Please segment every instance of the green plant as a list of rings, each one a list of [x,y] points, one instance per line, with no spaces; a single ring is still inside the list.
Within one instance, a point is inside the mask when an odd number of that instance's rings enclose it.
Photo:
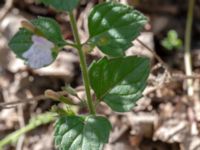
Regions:
[[[48,113],[41,114],[31,119],[28,124],[24,127],[10,134],[0,141],[0,150],[2,150],[5,145],[16,142],[20,136],[27,132],[32,130],[38,127],[38,126],[47,124],[55,120],[55,115],[54,113],[46,112]]]
[[[182,41],[179,37],[178,39],[178,35],[176,31],[174,30],[169,30],[167,34],[167,37],[163,39],[161,43],[163,47],[167,49],[167,50],[180,49],[178,48],[182,47]]]
[[[86,103],[89,111],[89,115],[75,115],[75,113],[71,113],[71,109],[67,111],[59,109],[58,116],[55,126],[55,141],[56,147],[60,150],[101,150],[104,144],[108,142],[109,134],[111,129],[111,125],[107,118],[96,114],[96,108],[100,102],[104,102],[115,111],[120,112],[126,112],[131,110],[138,99],[142,97],[142,93],[146,85],[146,81],[148,77],[150,69],[149,59],[144,57],[136,56],[125,56],[125,51],[132,46],[132,41],[137,38],[144,25],[147,21],[146,17],[141,13],[128,6],[113,2],[105,2],[97,5],[93,8],[88,17],[88,28],[90,37],[85,43],[81,43],[75,18],[73,14],[73,11],[78,4],[79,0],[39,0],[46,5],[50,6],[59,11],[66,12],[69,16],[74,38],[74,43],[63,39],[58,23],[54,20],[50,18],[40,17],[29,22],[23,22],[22,27],[11,40],[9,44],[10,48],[15,52],[18,57],[24,59],[29,66],[35,69],[46,66],[53,62],[57,55],[60,49],[67,45],[76,49],[79,55],[81,68],[86,95]],[[96,45],[106,56],[97,61],[92,62],[88,70],[83,49],[93,49]],[[63,102],[63,97],[51,94],[50,96]],[[96,95],[96,99],[93,99],[90,91],[92,89]],[[76,95],[75,91],[68,88],[69,94]],[[69,109],[69,104],[67,101],[67,106]]]

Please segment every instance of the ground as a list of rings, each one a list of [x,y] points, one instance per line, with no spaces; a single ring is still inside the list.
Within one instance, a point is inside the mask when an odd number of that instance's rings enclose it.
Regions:
[[[193,69],[194,75],[189,77],[184,74],[184,46],[172,50],[168,50],[162,46],[161,42],[167,36],[167,32],[172,29],[176,31],[184,43],[185,28],[188,4],[186,0],[120,0],[121,3],[128,3],[145,14],[149,18],[149,22],[145,27],[139,38],[142,44],[138,40],[134,41],[134,46],[127,51],[127,55],[145,55],[151,59],[151,73],[148,80],[148,84],[143,96],[131,112],[125,113],[116,113],[111,111],[106,105],[102,104],[98,109],[98,113],[108,117],[113,126],[109,142],[104,149],[107,150],[118,150],[120,149],[129,150],[200,150],[200,138],[199,134],[200,128],[200,78],[199,74],[200,70],[200,52],[200,1],[196,0],[194,18],[194,22],[192,30],[192,39],[191,46]],[[0,2],[1,9],[0,14],[0,107],[0,125],[0,139],[2,139],[11,133],[25,126],[29,121],[33,117],[50,110],[52,106],[58,103],[49,99],[38,101],[34,100],[38,96],[44,93],[45,89],[51,89],[56,91],[60,91],[62,86],[69,84],[77,90],[80,97],[84,97],[85,93],[83,88],[79,64],[79,59],[76,51],[68,47],[64,48],[54,63],[50,66],[46,68],[37,70],[32,70],[25,65],[21,60],[16,58],[7,45],[8,41],[17,31],[20,26],[21,20],[30,19],[40,16],[46,16],[55,18],[61,26],[65,39],[73,40],[68,17],[66,14],[56,13],[55,10],[48,8],[31,0],[6,0]],[[38,127],[19,138],[17,142],[8,145],[3,149],[8,150],[51,150],[55,149],[53,142],[53,122]],[[87,15],[94,5],[102,0],[82,0],[76,12],[81,39],[84,43],[88,36],[87,29]],[[193,96],[189,97],[187,93],[186,82],[187,78],[192,78],[194,82],[194,87],[195,91]],[[92,53],[87,55],[87,64],[103,56],[96,48]],[[15,104],[11,107],[4,104],[21,100],[24,102]],[[76,110],[81,113],[87,113],[83,107]],[[33,100],[27,103],[31,99]]]

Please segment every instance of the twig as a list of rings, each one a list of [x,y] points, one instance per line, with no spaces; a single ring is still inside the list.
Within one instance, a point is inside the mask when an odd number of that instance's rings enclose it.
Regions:
[[[144,90],[143,96],[147,96],[152,93],[158,90],[159,89],[163,88],[164,87],[166,83],[165,82],[161,84],[160,84],[149,89],[145,91]]]
[[[41,101],[42,100],[46,100],[51,98],[44,96],[46,95],[38,95],[40,96],[35,96],[37,97],[21,100],[19,100],[11,102],[0,103],[0,110],[3,109],[9,109],[17,107],[15,105],[28,103]],[[177,81],[191,79],[200,79],[200,75],[197,75],[187,76],[183,74],[171,74],[170,81]],[[145,92],[144,95],[148,95],[148,94],[153,92],[157,90],[158,89],[162,88],[166,83],[168,83],[169,80],[166,81],[168,82],[165,81],[161,84],[157,85],[159,86],[154,87],[148,91]],[[55,92],[59,95],[62,96],[69,94],[65,91],[64,91]],[[79,97],[76,97],[81,101],[83,100]],[[76,105],[78,104],[73,103]]]
[[[13,5],[13,0],[6,0],[4,7],[1,9],[0,14],[0,22],[3,20],[8,13],[12,7]]]
[[[115,133],[115,131],[112,133],[110,143],[114,143],[118,141],[116,140],[119,140],[120,136],[121,138],[122,136],[129,128],[130,127],[126,124],[123,124],[122,127],[120,127],[119,131],[116,131]]]
[[[158,56],[156,52],[153,50],[140,40],[138,39],[135,40],[142,45],[144,47],[151,52],[158,61],[161,65],[162,63],[163,68],[166,69],[167,73],[171,76],[171,71],[167,64],[159,57],[161,56]]]
[[[197,75],[187,76],[183,74],[172,74],[171,78],[169,79],[171,80],[163,81],[162,83],[155,86],[147,90],[142,94],[145,96],[147,96],[151,93],[157,90],[163,88],[166,84],[170,84],[169,83],[168,81],[172,82],[181,81],[189,79],[200,79],[200,75]]]
[[[25,126],[24,114],[23,110],[23,106],[21,105],[20,104],[17,108],[18,114],[18,120],[20,127],[20,128],[24,128]],[[23,148],[22,149],[25,138],[25,135],[21,135],[18,140],[16,146],[16,150],[22,150]]]
[[[4,109],[2,108],[5,108],[3,107],[10,108],[8,107],[13,108],[9,106],[11,106],[19,104],[24,103],[36,102],[37,101],[49,99],[50,98],[48,98],[43,95],[41,95],[33,98],[21,100],[10,102],[0,103],[0,108]]]
[[[194,79],[200,79],[200,75],[192,75],[188,76],[183,74],[172,74],[172,80],[181,80]]]
[[[191,76],[192,74],[192,67],[191,54],[190,49],[191,51],[191,35],[193,19],[193,13],[195,2],[195,0],[189,0],[188,12],[187,17],[187,21],[185,33],[185,50],[184,55],[185,71],[187,76]],[[188,79],[187,82],[187,92],[189,96],[193,96],[194,92],[193,84],[193,80],[192,79]]]
[[[21,100],[10,102],[0,103],[0,110],[5,108],[9,109],[7,108],[13,108],[13,105],[21,104],[22,103],[26,103],[37,102],[38,101],[50,99],[51,98],[44,96],[46,95],[39,95],[39,96],[32,98]],[[61,92],[55,92],[61,96],[67,95],[68,93],[64,91],[59,91]]]

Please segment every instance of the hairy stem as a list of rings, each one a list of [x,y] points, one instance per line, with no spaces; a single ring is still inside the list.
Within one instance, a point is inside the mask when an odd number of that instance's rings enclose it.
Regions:
[[[185,34],[185,51],[184,55],[185,71],[187,76],[191,76],[192,74],[192,67],[191,52],[190,53],[191,47],[191,35],[193,19],[193,12],[194,8],[195,0],[189,0],[189,7],[188,9],[187,20]],[[193,85],[193,81],[192,79],[188,79],[187,82],[187,92],[189,96],[192,96],[194,92]]]
[[[73,33],[75,40],[75,41],[77,45],[77,49],[79,54],[80,64],[82,72],[83,80],[85,88],[87,98],[87,102],[89,110],[91,114],[96,114],[94,106],[92,99],[91,93],[90,90],[90,83],[88,74],[88,70],[87,68],[85,56],[83,52],[82,47],[80,40],[80,38],[78,32],[77,24],[74,16],[72,12],[69,13],[69,14],[71,26],[72,26]]]

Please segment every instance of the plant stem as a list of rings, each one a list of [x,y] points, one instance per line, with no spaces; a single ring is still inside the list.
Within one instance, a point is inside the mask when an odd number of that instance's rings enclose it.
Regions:
[[[87,98],[87,102],[89,110],[91,114],[96,114],[90,91],[90,83],[88,73],[86,62],[86,59],[82,49],[82,44],[81,46],[80,38],[78,32],[77,24],[75,18],[73,14],[73,12],[70,12],[69,14],[71,26],[72,26],[73,33],[75,40],[75,41],[77,45],[77,49],[79,54],[81,70],[82,72],[83,80],[85,88]]]
[[[185,67],[185,71],[187,76],[191,76],[192,74],[192,67],[191,52],[190,53],[191,47],[191,36],[192,28],[193,18],[193,14],[195,2],[195,0],[189,0],[189,5],[188,9],[187,20],[185,34],[185,50],[184,57]],[[189,96],[192,96],[194,93],[193,85],[193,81],[192,79],[188,79],[187,82],[187,92]]]
[[[55,119],[55,114],[51,113],[44,113],[39,115],[31,121],[30,122],[29,124],[22,128],[10,134],[4,138],[0,141],[0,150],[2,150],[4,146],[8,145],[9,144],[18,140],[20,136],[38,127],[39,126],[47,124],[55,120],[56,118]]]

